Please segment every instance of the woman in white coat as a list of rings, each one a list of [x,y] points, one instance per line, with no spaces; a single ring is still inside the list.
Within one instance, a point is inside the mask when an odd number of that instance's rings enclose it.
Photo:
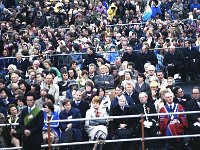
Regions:
[[[85,129],[88,135],[90,140],[92,141],[99,140],[105,140],[108,134],[107,127],[107,121],[106,119],[102,119],[100,120],[89,120],[85,121]],[[101,101],[100,97],[96,96],[92,99],[92,104],[93,104],[89,110],[87,110],[86,114],[86,118],[91,118],[106,117],[107,115],[106,111],[105,109],[101,109],[100,105]]]

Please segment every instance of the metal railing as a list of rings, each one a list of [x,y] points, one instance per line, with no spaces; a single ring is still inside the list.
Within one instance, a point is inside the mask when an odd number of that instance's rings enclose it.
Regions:
[[[111,143],[122,142],[141,141],[142,143],[142,149],[144,149],[144,142],[148,140],[157,140],[166,139],[183,138],[200,137],[200,134],[194,134],[190,135],[186,135],[168,136],[150,137],[146,137],[142,136],[141,138],[121,139],[109,140],[88,141],[82,142],[62,143],[57,144],[53,144],[49,143],[44,145],[41,145],[41,147],[47,147],[51,148],[52,147],[63,146],[76,145],[95,144],[100,144]],[[200,111],[188,111],[186,112],[182,112],[164,113],[146,114],[131,115],[117,116],[113,116],[94,118],[81,118],[75,119],[57,120],[47,121],[47,123],[50,127],[50,122],[64,122],[81,121],[92,120],[107,119],[109,120],[123,118],[134,118],[141,117],[141,121],[142,119],[143,121],[144,117],[153,116],[170,115],[175,114],[193,114],[200,113]],[[7,150],[16,149],[20,149],[23,147],[12,147],[10,148],[0,148],[0,150]],[[15,125],[19,125],[19,123],[13,123],[11,124],[0,124],[0,127],[7,126]],[[142,135],[144,135],[144,126],[142,126]],[[50,135],[48,138],[50,139]]]

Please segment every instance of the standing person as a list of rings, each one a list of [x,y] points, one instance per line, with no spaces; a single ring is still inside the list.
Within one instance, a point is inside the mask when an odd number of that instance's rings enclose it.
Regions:
[[[22,110],[21,115],[19,122],[20,125],[22,129],[22,135],[23,133],[22,140],[23,141],[22,144],[23,150],[41,150],[41,145],[43,140],[42,135],[42,131],[44,120],[43,111],[36,107],[35,102],[36,98],[34,93],[30,92],[29,91],[26,95],[27,107],[28,105],[28,107]]]
[[[186,111],[200,111],[200,87],[195,86],[194,88],[193,86],[192,93],[192,100],[187,102],[186,105]],[[189,130],[188,130],[190,134],[199,134],[200,132],[200,125],[199,127],[200,121],[200,113],[196,113],[194,114],[189,114],[187,115],[189,126]],[[192,141],[191,145],[193,146],[191,148],[194,150],[198,149],[199,146],[200,148],[200,137],[196,137],[198,138],[194,138],[190,141]]]

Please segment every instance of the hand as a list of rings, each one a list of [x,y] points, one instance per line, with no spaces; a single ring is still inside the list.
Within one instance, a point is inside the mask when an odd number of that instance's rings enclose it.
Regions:
[[[105,81],[105,84],[109,84],[109,81]]]
[[[24,133],[26,137],[30,136],[31,133],[30,130],[24,130]]]
[[[69,123],[67,126],[67,128],[72,128],[72,123]]]
[[[120,124],[119,127],[122,129],[126,127],[128,125],[124,124]]]
[[[10,133],[13,134],[17,133],[15,129],[11,129]]]

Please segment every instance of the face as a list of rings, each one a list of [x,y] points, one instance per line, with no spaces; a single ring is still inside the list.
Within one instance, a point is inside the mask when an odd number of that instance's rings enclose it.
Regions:
[[[141,94],[140,93],[139,98],[141,104],[145,104],[146,103],[148,98],[147,95],[143,94]]]
[[[31,72],[30,71],[29,78],[33,80],[34,78],[35,80],[35,74],[36,76],[35,72]]]
[[[19,87],[24,93],[26,90],[26,86],[24,84],[20,84]]]
[[[0,93],[0,97],[3,99],[7,98],[8,97],[5,91],[3,91]]]
[[[33,65],[34,68],[39,68],[40,62],[39,64],[39,60],[38,62],[34,62]]]
[[[162,72],[157,72],[157,78],[160,80],[164,79],[162,78],[164,77]]]
[[[18,112],[16,107],[12,107],[11,106],[10,111],[11,116],[15,116],[19,113]]]
[[[46,104],[44,107],[44,111],[47,113],[51,110],[49,108]]]
[[[94,73],[95,69],[93,66],[90,66],[89,69],[89,73]]]
[[[41,83],[43,80],[43,78],[39,73],[36,77],[36,81],[39,83]]]
[[[28,107],[32,107],[33,106],[35,101],[34,102],[34,97],[32,96],[27,96],[26,100],[27,104]]]
[[[100,66],[100,71],[102,74],[106,73],[106,67],[104,66]]]
[[[121,96],[123,91],[121,91],[123,90],[117,87],[115,90],[116,97],[117,96]]]
[[[144,81],[143,77],[139,76],[138,76],[137,80],[138,78],[138,83],[140,83],[144,82]]]
[[[118,102],[120,107],[121,107],[125,106],[126,102],[125,98],[123,97],[121,97]]]
[[[93,108],[96,109],[98,109],[100,105],[99,103],[95,102],[93,104]]]
[[[131,77],[130,73],[125,73],[125,80],[130,80],[131,78]]]
[[[173,102],[173,94],[171,93],[165,93],[165,97],[164,95],[165,99],[165,100],[168,104],[172,104]]]
[[[86,91],[88,92],[92,90],[92,87],[88,85],[86,85]]]
[[[155,71],[153,68],[149,68],[148,70],[148,74],[151,76],[154,75]]]
[[[131,85],[126,85],[126,91],[129,93],[133,92],[133,86]]]
[[[80,101],[82,98],[82,93],[78,91],[77,91],[75,95],[75,99],[78,101]]]
[[[53,83],[53,79],[52,75],[47,75],[46,78],[46,84],[50,85],[51,84]]]
[[[70,77],[73,77],[74,75],[74,71],[73,70],[69,70],[68,72]]]
[[[64,107],[66,111],[70,111],[71,110],[71,106],[70,102],[69,102],[65,104]]]
[[[200,98],[200,91],[197,89],[193,89],[192,92],[192,98],[196,100],[199,100]]]
[[[177,95],[176,96],[180,98],[184,96],[184,92],[182,88],[179,88],[177,92]]]
[[[104,92],[101,88],[99,91],[99,96],[102,97],[106,94]]]
[[[68,75],[69,74],[65,73],[62,75],[63,79],[63,80],[67,80],[68,79]]]
[[[132,48],[131,47],[127,47],[126,50],[129,54],[130,53],[132,52]]]
[[[1,83],[0,84],[0,89],[4,88],[5,86],[5,84]]]
[[[44,63],[44,67],[47,69],[51,67],[50,66],[48,63]]]
[[[15,83],[18,81],[19,77],[17,74],[13,73],[11,76],[11,80],[14,84]]]

